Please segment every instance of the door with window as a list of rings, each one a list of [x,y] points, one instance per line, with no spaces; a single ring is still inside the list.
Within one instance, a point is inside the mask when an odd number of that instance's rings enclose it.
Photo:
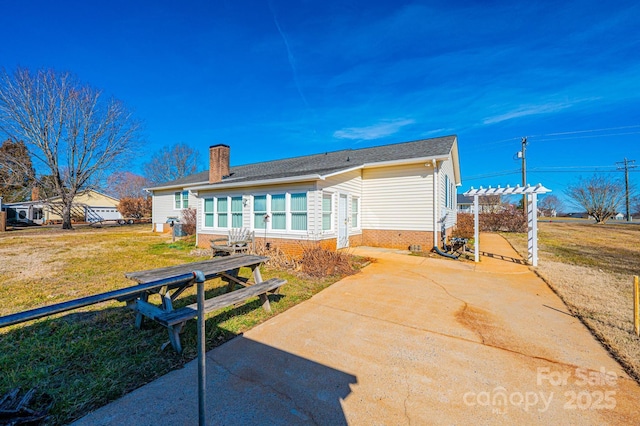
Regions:
[[[349,246],[348,229],[347,201],[347,194],[340,194],[339,198],[338,209],[338,233],[337,248],[344,248]]]

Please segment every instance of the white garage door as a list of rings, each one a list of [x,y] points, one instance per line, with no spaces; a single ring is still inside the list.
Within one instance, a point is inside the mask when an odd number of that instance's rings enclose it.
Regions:
[[[122,218],[122,216],[118,210],[114,207],[87,207],[87,214],[86,220],[89,222],[93,222],[101,220],[117,220]]]

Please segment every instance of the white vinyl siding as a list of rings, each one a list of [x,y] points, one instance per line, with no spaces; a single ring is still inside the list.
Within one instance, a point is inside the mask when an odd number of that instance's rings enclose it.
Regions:
[[[354,226],[352,221],[353,217],[352,212],[353,202],[352,204],[353,197],[362,199],[362,170],[358,169],[350,172],[327,178],[318,183],[318,190],[313,194],[315,198],[310,199],[309,204],[309,214],[311,222],[312,209],[319,213],[313,228],[321,230],[315,233],[321,233],[323,238],[333,238],[337,237],[338,229],[338,198],[340,194],[347,195],[347,209],[348,227],[348,235],[361,234],[361,229]],[[326,219],[326,215],[323,211],[323,196],[329,193],[333,194],[332,213],[332,224],[331,230],[323,230]]]
[[[166,190],[164,191],[154,191],[152,198],[152,218],[154,225],[154,229],[157,229],[155,225],[160,225],[162,229],[166,223],[168,217],[181,217],[181,209],[175,209],[175,190]],[[195,196],[187,191],[184,191],[188,193],[187,206],[197,206],[199,201]],[[179,191],[182,206],[182,191]]]
[[[433,189],[432,185],[433,173],[433,167],[420,164],[367,169],[363,169],[363,191],[361,207],[361,226],[365,229],[432,231],[433,223],[432,199]]]
[[[456,225],[457,220],[456,201],[456,191],[453,167],[451,161],[447,160],[440,165],[439,176],[440,180],[439,193],[439,209],[440,219],[444,219],[445,228],[449,228]]]

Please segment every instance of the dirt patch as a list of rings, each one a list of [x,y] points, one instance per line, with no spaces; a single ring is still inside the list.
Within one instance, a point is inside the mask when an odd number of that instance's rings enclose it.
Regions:
[[[533,356],[537,358],[547,359],[551,358],[550,354],[542,348],[536,346],[531,342],[524,341],[515,333],[511,333],[509,325],[500,320],[500,318],[490,312],[477,307],[466,304],[454,314],[457,321],[462,325],[476,334],[484,345],[490,346],[525,355]]]

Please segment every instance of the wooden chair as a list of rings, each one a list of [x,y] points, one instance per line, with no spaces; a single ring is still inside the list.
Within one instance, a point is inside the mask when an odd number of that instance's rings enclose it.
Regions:
[[[229,230],[228,237],[211,240],[212,256],[213,257],[220,255],[230,255],[238,253],[243,253],[248,251],[255,252],[255,232],[245,228],[233,228]]]

